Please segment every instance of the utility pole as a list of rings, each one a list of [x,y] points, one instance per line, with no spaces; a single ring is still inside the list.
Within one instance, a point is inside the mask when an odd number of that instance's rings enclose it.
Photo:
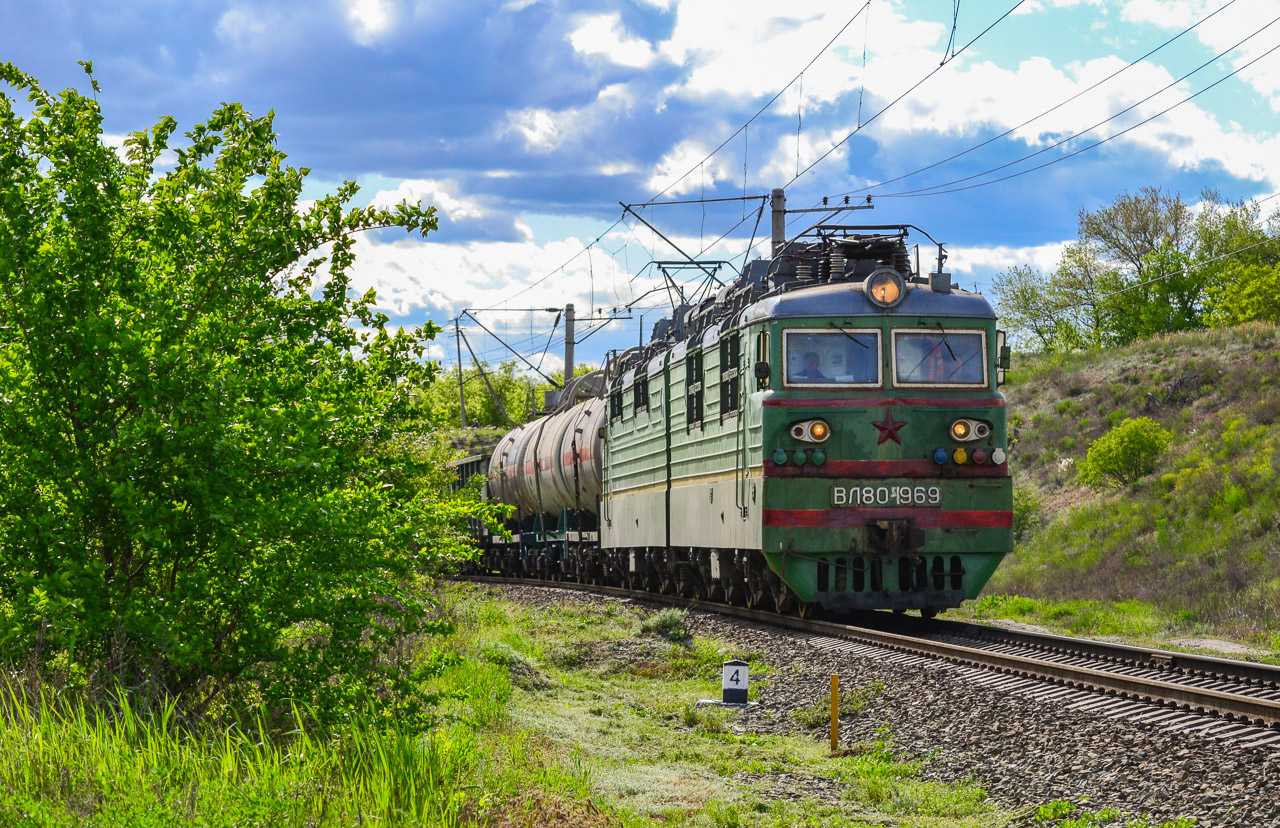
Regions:
[[[785,191],[781,188],[772,189],[771,209],[771,220],[772,254],[775,258],[779,255],[786,242],[786,202]]]
[[[565,355],[564,382],[566,386],[572,381],[574,369],[574,327],[575,311],[572,302],[565,305]]]
[[[461,352],[461,344],[462,344],[459,321],[460,317],[455,319],[455,335],[457,347],[457,367],[460,400],[461,422],[462,427],[466,428],[468,425],[465,406],[465,394],[463,376]]]

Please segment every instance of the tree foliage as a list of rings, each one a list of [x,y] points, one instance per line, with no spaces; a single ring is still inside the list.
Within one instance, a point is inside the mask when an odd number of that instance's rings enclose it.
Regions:
[[[1275,317],[1274,286],[1280,261],[1276,221],[1261,222],[1259,206],[1255,202],[1224,203],[1216,190],[1202,192],[1200,208],[1193,212],[1178,196],[1149,186],[1134,194],[1122,194],[1110,205],[1080,212],[1077,241],[1065,245],[1056,271],[1047,274],[1019,265],[996,278],[997,308],[1018,341],[1041,351],[1120,345],[1159,334]]]
[[[13,661],[62,659],[128,684],[151,682],[200,706],[232,687],[251,685],[262,699],[291,697],[329,708],[366,690],[395,639],[424,627],[426,614],[413,582],[423,558],[458,551],[455,531],[475,509],[443,500],[448,486],[428,473],[443,464],[440,450],[396,437],[397,424],[410,411],[408,387],[430,383],[434,368],[421,358],[434,326],[388,333],[371,291],[356,298],[350,289],[355,234],[392,226],[423,235],[437,227],[433,208],[402,204],[391,210],[348,207],[358,188],[350,182],[303,210],[298,205],[306,170],[288,166],[271,123],[229,103],[177,141],[171,117],[128,137],[121,156],[104,144],[99,104],[73,90],[53,96],[9,63],[2,65],[0,79],[27,96],[27,104],[0,93],[0,555],[0,655]],[[159,162],[167,149],[177,154],[171,169]]]
[[[1135,419],[1127,419],[1096,440],[1089,448],[1085,461],[1080,464],[1078,473],[1081,483],[1096,488],[1121,488],[1131,485],[1152,472],[1159,457],[1169,446],[1173,435],[1148,416]]]
[[[461,373],[466,399],[467,425],[507,428],[527,421],[542,404],[543,394],[554,387],[547,381],[537,382],[521,370],[521,365],[512,360],[494,367],[485,362],[482,369],[474,363]],[[456,426],[461,424],[461,403],[457,374],[449,371],[416,395],[416,404],[423,415],[442,424]],[[591,364],[575,365],[575,376],[581,376],[595,369]],[[563,371],[556,371],[548,375],[557,385],[563,384]]]

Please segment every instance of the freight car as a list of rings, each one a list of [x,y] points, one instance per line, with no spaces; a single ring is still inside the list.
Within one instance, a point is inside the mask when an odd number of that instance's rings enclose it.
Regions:
[[[1004,397],[997,389],[1009,356],[988,300],[952,285],[940,243],[933,273],[912,268],[907,241],[915,227],[826,225],[791,240],[775,239],[772,257],[751,262],[736,280],[699,304],[682,306],[654,327],[652,339],[566,389],[559,409],[504,436],[489,460],[488,483],[491,496],[514,507],[509,537],[483,536],[480,568],[497,573],[604,583],[797,613],[870,609],[917,610],[927,617],[977,595],[1011,545],[1012,510]]]

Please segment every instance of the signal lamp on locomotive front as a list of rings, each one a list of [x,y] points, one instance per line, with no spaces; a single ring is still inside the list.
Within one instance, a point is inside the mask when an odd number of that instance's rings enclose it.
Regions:
[[[891,268],[880,268],[869,275],[864,284],[865,293],[872,303],[881,308],[889,308],[898,304],[903,298],[905,294],[905,284],[901,275],[895,270]]]

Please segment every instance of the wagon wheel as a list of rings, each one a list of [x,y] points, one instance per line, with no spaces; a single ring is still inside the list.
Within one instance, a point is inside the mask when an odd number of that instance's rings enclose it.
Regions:
[[[933,608],[925,608],[920,610],[921,618],[925,620],[930,620],[935,618],[938,614],[938,610]]]

